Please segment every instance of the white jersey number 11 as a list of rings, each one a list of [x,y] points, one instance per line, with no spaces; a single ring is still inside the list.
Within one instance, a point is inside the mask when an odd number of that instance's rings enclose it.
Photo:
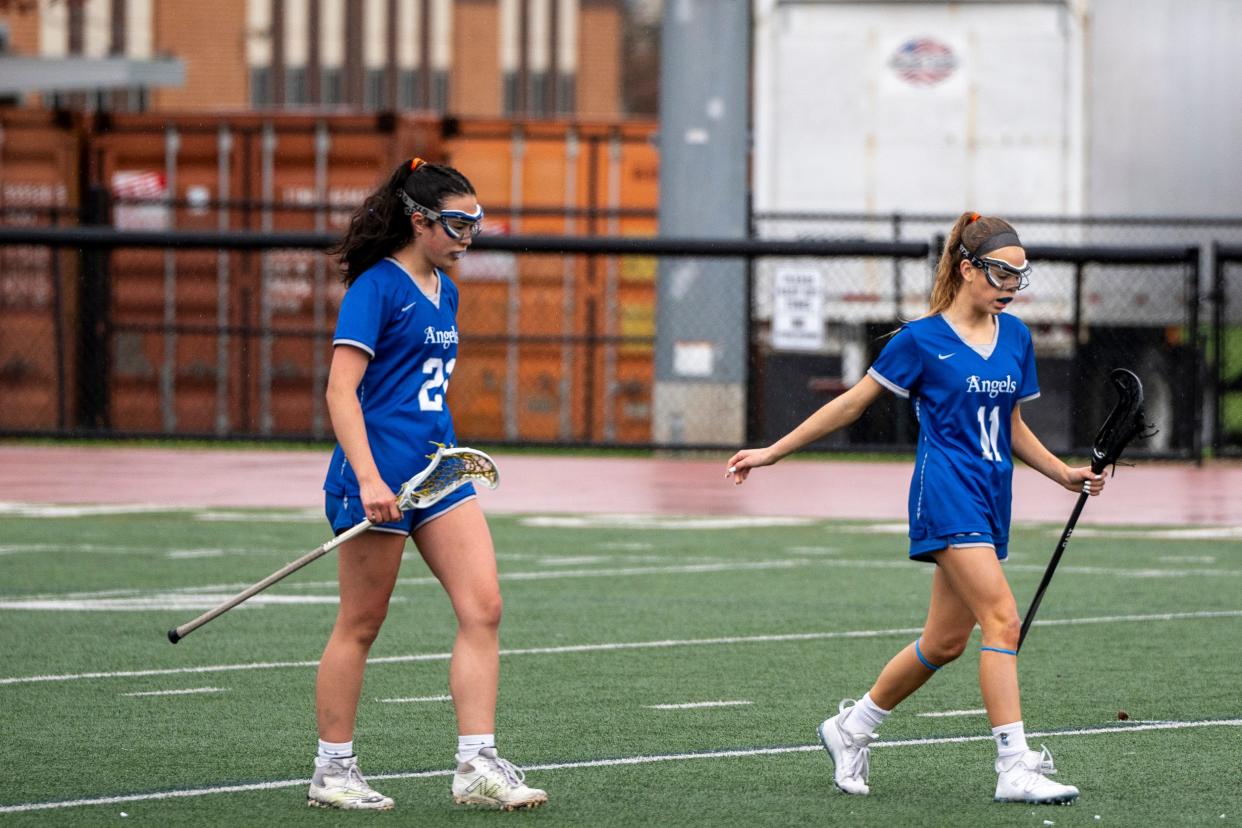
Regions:
[[[977,416],[980,428],[980,445],[984,459],[996,462],[1001,462],[998,446],[1000,419],[999,406],[993,406],[985,416],[986,406],[979,406]]]

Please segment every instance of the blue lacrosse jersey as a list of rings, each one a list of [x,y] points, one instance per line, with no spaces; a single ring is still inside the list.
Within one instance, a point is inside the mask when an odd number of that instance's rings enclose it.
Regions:
[[[440,289],[438,303],[427,297],[403,268],[392,259],[385,259],[361,274],[344,294],[335,331],[334,346],[357,347],[372,357],[357,390],[371,451],[382,478],[394,490],[425,467],[436,443],[453,444],[455,439],[452,421],[445,395],[456,363],[459,336],[455,321],[459,297],[456,285],[439,270]],[[338,442],[333,454],[324,486],[326,493],[356,496],[360,491],[355,473]]]
[[[991,354],[985,357],[967,344],[940,314],[908,323],[891,339],[867,373],[891,392],[912,400],[919,425],[918,449],[908,502],[912,557],[917,543],[958,536],[987,536],[1000,551],[1007,542],[1011,510],[1012,485],[1011,415],[1016,405],[1040,396],[1030,331],[1018,318],[1003,314],[995,316],[997,325]]]

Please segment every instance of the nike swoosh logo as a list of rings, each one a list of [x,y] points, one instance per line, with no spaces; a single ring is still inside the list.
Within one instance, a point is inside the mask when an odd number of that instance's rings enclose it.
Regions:
[[[943,360],[949,358],[955,355],[955,352],[947,354],[938,354],[938,359]]]
[[[401,309],[402,314],[403,313],[407,311],[411,308],[416,304],[416,302],[412,302],[402,308]]]

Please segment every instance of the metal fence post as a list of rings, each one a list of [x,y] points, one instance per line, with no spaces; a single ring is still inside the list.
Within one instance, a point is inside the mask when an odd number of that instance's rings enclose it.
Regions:
[[[1189,246],[1186,251],[1188,268],[1186,285],[1189,317],[1191,355],[1190,386],[1190,397],[1192,409],[1192,426],[1190,438],[1190,452],[1197,465],[1201,465],[1203,461],[1203,444],[1202,435],[1204,403],[1200,373],[1203,364],[1199,326],[1200,314],[1200,250],[1198,246]]]
[[[745,289],[746,293],[745,303],[747,326],[746,338],[748,355],[744,433],[746,444],[754,445],[760,442],[762,429],[761,420],[761,405],[763,372],[760,363],[761,351],[755,315],[755,256],[747,255],[744,260]]]
[[[1223,396],[1222,391],[1225,381],[1224,340],[1224,307],[1226,300],[1226,294],[1224,288],[1224,272],[1225,266],[1219,241],[1213,241],[1211,248],[1211,258],[1213,271],[1212,294],[1212,346],[1214,357],[1214,365],[1212,389],[1212,433],[1211,446],[1214,457],[1219,457],[1223,444],[1222,434],[1223,420]]]
[[[109,354],[111,334],[109,267],[112,247],[80,247],[78,307],[78,376],[80,385],[77,403],[77,420],[80,427],[90,430],[105,430],[110,428],[110,382],[111,368]],[[79,222],[83,225],[110,225],[112,218],[111,194],[105,186],[91,185],[85,190]]]

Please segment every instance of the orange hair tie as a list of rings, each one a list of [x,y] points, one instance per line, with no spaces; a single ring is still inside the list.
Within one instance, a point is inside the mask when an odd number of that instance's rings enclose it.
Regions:
[[[421,166],[428,163],[419,157],[415,157],[411,160],[410,167],[411,172],[415,171]]]
[[[980,214],[976,212],[972,212],[969,219],[968,224],[973,223],[981,218]]]

